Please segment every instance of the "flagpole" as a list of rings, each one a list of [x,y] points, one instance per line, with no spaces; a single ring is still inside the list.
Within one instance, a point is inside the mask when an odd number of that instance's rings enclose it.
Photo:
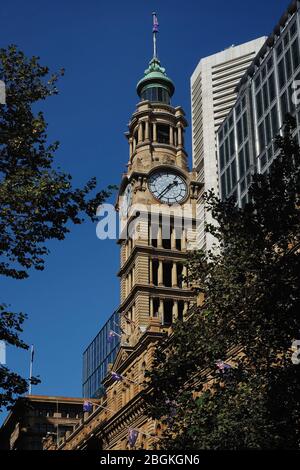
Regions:
[[[29,395],[31,395],[32,391],[32,385],[33,367],[33,353],[34,349],[32,344],[31,346],[30,355],[30,364],[29,381]]]
[[[156,58],[157,58],[157,49],[156,38],[157,30],[155,26],[154,26],[156,19],[156,13],[154,12],[152,13],[153,21],[153,57]]]

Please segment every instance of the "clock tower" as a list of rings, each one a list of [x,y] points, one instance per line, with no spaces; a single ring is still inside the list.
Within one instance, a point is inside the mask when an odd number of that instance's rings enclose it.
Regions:
[[[196,205],[200,188],[194,171],[189,171],[183,136],[187,125],[184,110],[170,103],[176,88],[158,59],[156,48],[157,20],[154,14],[153,33],[154,53],[148,67],[137,85],[138,104],[130,120],[126,134],[129,148],[129,155],[126,171],[122,178],[116,206],[120,216],[121,233],[118,241],[120,249],[120,267],[119,274],[121,287],[119,312],[121,329],[121,344],[116,358],[104,382],[106,393],[98,407],[83,424],[82,428],[73,433],[61,448],[68,449],[98,449],[115,450],[149,448],[159,439],[160,424],[148,418],[145,412],[145,396],[148,390],[143,378],[145,370],[150,369],[154,353],[161,340],[172,333],[172,326],[179,321],[185,321],[189,308],[195,301],[195,296],[189,285],[186,263],[188,251],[196,247]],[[112,331],[111,336],[119,333]]]

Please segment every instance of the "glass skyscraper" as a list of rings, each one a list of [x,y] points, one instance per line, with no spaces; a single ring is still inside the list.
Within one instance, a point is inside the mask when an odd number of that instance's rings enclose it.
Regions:
[[[218,134],[218,155],[220,192],[222,200],[232,195],[236,199],[239,205],[243,206],[248,200],[248,191],[251,180],[251,176],[254,172],[263,173],[267,172],[276,156],[277,148],[274,140],[277,134],[282,132],[282,126],[287,113],[293,114],[297,121],[297,128],[295,132],[299,141],[300,119],[300,106],[295,103],[293,97],[294,90],[293,83],[300,91],[300,11],[300,1],[293,1],[242,78],[238,86],[238,96],[235,104],[219,129]]]
[[[108,370],[108,364],[113,363],[119,349],[120,339],[117,335],[112,338],[110,342],[108,340],[109,334],[112,330],[118,334],[120,334],[119,320],[119,314],[115,311],[101,329],[97,335],[84,352],[83,355],[83,397],[88,398],[97,398],[104,394],[104,387],[102,386],[102,382],[106,375]]]

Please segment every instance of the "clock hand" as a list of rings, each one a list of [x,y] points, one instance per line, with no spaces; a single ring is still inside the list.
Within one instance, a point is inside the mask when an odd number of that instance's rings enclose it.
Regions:
[[[178,184],[179,183],[175,180],[174,182],[169,184],[157,197],[160,198],[166,193],[174,186],[177,186]]]

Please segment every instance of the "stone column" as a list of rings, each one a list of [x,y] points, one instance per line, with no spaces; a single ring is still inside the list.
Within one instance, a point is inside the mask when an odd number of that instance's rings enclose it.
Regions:
[[[143,140],[143,126],[142,122],[140,122],[138,128],[138,143],[141,143]]]
[[[174,300],[172,312],[172,317],[174,323],[178,318],[178,301],[176,300]]]
[[[149,284],[152,285],[153,283],[153,263],[151,258],[149,256]]]
[[[158,230],[157,246],[158,248],[162,248],[162,229],[161,225],[159,225]]]
[[[133,152],[133,140],[131,136],[129,139],[129,154],[130,160]]]
[[[158,286],[162,286],[164,285],[163,280],[163,261],[161,260],[159,260],[158,271]]]
[[[188,303],[186,300],[184,303],[183,314],[183,318],[185,318],[188,310]]]
[[[171,227],[171,249],[176,249],[176,232],[174,227]]]
[[[159,316],[161,323],[164,323],[164,303],[162,299],[160,299],[159,308]]]
[[[170,145],[173,145],[174,143],[174,139],[173,128],[174,127],[170,126],[169,131],[169,141]]]
[[[145,123],[145,140],[149,140],[149,120],[146,120]]]
[[[181,247],[182,251],[185,251],[186,249],[186,232],[184,229],[182,232],[181,243]]]
[[[178,287],[177,276],[177,263],[175,262],[173,262],[172,269],[172,287]]]
[[[153,298],[150,298],[150,317],[153,318],[154,314],[154,305]]]
[[[135,282],[135,266],[133,266],[132,271],[132,288],[134,286]]]
[[[182,128],[180,124],[179,124],[177,128],[178,137],[178,141],[177,143],[179,147],[182,147]]]
[[[156,123],[153,123],[153,142],[156,143],[157,141],[157,128]]]
[[[185,278],[186,278],[187,274],[187,266],[184,265],[182,270],[182,274],[183,278]],[[187,281],[184,279],[183,279],[182,286],[184,288],[188,287],[187,286]]]

